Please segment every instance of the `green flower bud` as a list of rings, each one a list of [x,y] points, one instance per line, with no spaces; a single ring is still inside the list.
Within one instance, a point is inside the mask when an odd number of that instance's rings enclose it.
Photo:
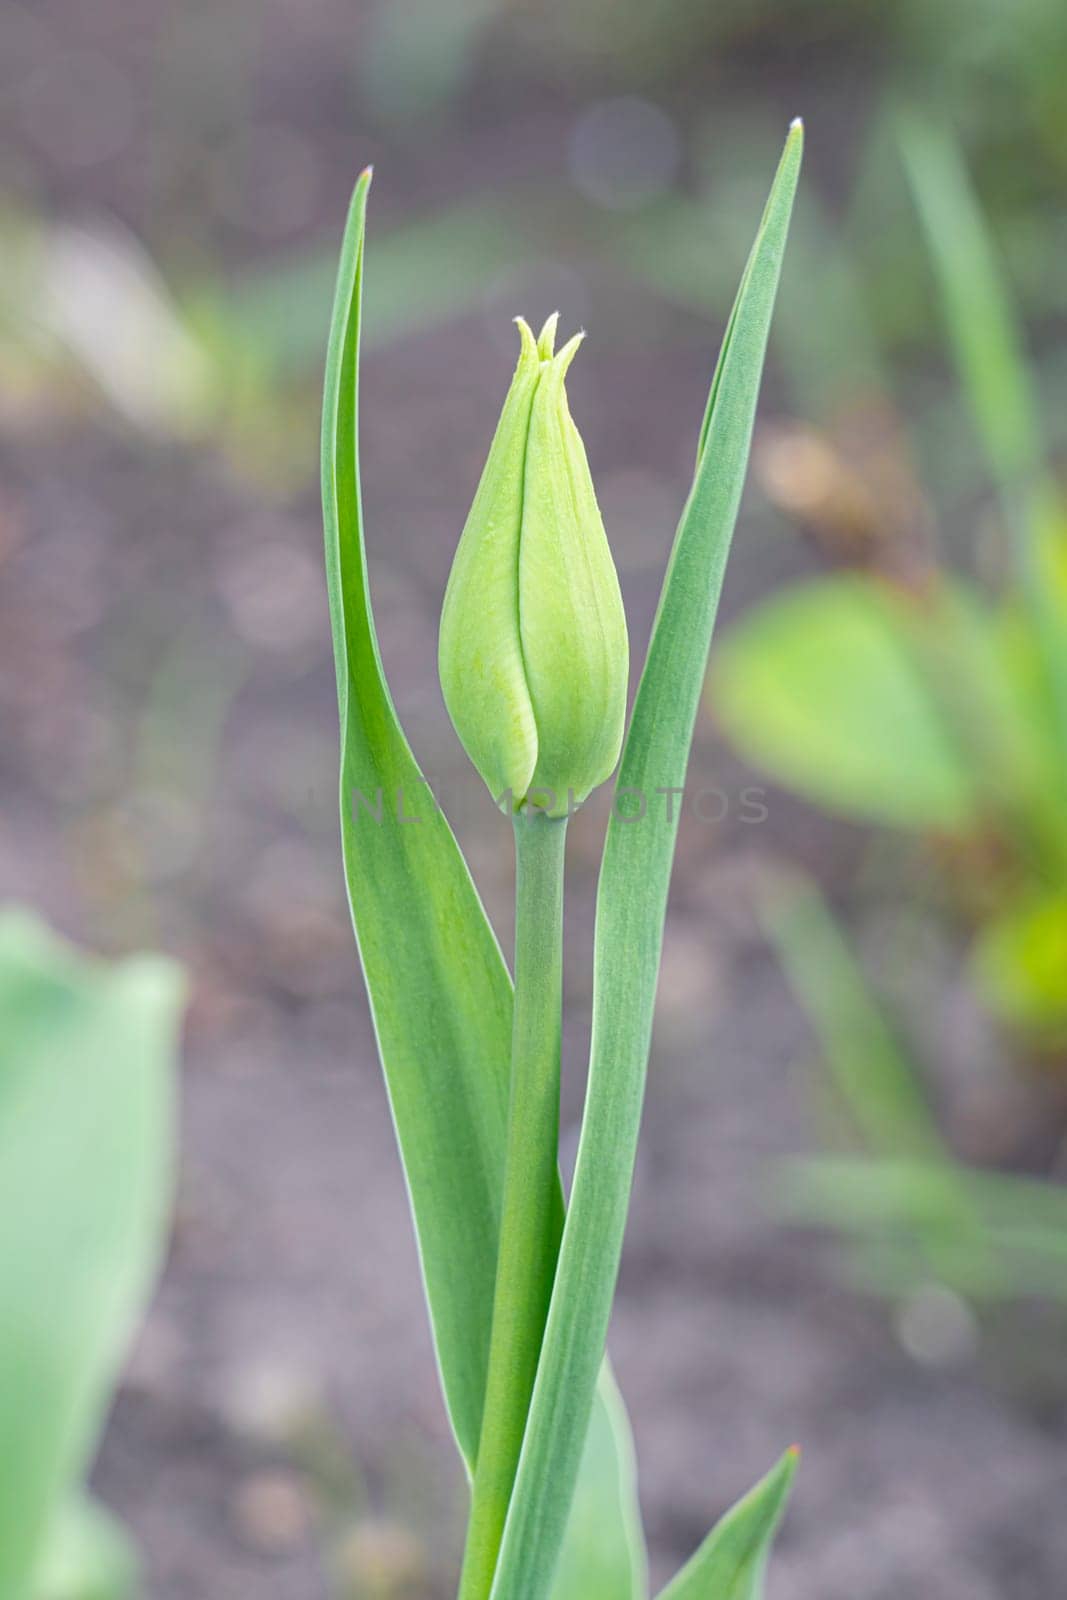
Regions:
[[[528,803],[560,816],[609,776],[618,761],[624,726],[628,670],[628,639],[620,591],[581,438],[568,409],[564,378],[584,335],[578,334],[554,355],[556,316],[552,316],[536,342],[526,322],[517,318],[521,342],[519,360],[455,559],[441,613],[439,665],[443,693],[453,724],[470,758],[496,799],[509,792],[515,810]]]

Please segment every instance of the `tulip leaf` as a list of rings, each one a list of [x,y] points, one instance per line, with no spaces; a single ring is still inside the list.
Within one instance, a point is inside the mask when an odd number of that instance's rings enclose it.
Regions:
[[[469,1466],[479,1437],[502,1182],[511,1009],[506,968],[458,847],[442,814],[428,802],[428,789],[394,712],[376,641],[363,541],[357,442],[357,370],[368,172],[356,187],[342,251],[327,365],[323,427],[323,495],[327,570],[341,725],[341,843],[351,910],[412,1205],[444,1391],[459,1446]],[[401,824],[400,814],[422,816],[418,825]]]
[[[553,1582],[552,1600],[645,1600],[647,1589],[647,1563],[636,1491],[636,1465],[628,1417],[609,1369],[603,1368],[584,1449],[576,1491],[571,1505],[561,1559]]]
[[[723,1516],[685,1566],[661,1593],[658,1600],[762,1600],[764,1571],[770,1546],[783,1514],[799,1459],[795,1448],[787,1451],[773,1469],[740,1501]]]
[[[128,1339],[158,1267],[171,1188],[173,1070],[182,986],[176,967],[158,958],[138,957],[113,968],[93,965],[62,943],[28,913],[10,909],[0,914],[0,1355],[0,1593],[8,1600],[27,1600],[53,1530],[90,1461]]]
[[[906,601],[883,585],[861,576],[842,576],[795,586],[749,613],[716,651],[709,680],[709,695],[717,716],[739,751],[756,766],[815,803],[846,814],[903,827],[960,829],[974,818],[975,801],[970,772],[911,649],[905,622]]]
[[[598,890],[590,1073],[575,1175],[528,1423],[492,1592],[493,1600],[540,1600],[549,1593],[574,1489],[615,1289],[635,1157],[679,807],[655,806],[657,791],[683,786],[714,619],[745,473],[768,333],[801,160],[803,134],[798,123],[791,130],[725,335],[701,432],[696,474],[676,537],[622,757],[615,812],[609,824]],[[638,822],[623,816],[627,789],[645,796],[647,810]]]
[[[82,1496],[78,1496],[65,1506],[49,1531],[44,1557],[37,1569],[30,1600],[132,1600],[138,1589],[138,1561],[128,1537],[121,1526],[102,1506]]]
[[[323,422],[322,483],[327,575],[341,723],[341,826],[343,861],[352,916],[411,1202],[443,1389],[459,1450],[470,1471],[478,1445],[489,1342],[503,1185],[512,1011],[511,980],[461,852],[443,815],[428,802],[428,791],[393,707],[378,648],[370,596],[359,487],[357,392],[368,171],[357,183],[343,242],[327,362]],[[629,1482],[628,1436],[607,1375],[602,1404],[617,1458],[605,1467],[605,1450],[588,1454],[586,1471],[608,1474],[606,1482]],[[612,1532],[616,1549],[640,1549],[640,1532],[620,1519]],[[631,1558],[631,1583],[614,1591],[626,1599],[637,1592],[641,1567]],[[618,1517],[631,1514],[632,1488],[618,1498]],[[418,826],[401,824],[421,795]]]

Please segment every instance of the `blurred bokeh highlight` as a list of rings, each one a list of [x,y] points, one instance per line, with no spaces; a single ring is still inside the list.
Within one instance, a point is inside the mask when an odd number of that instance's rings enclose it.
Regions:
[[[785,1600],[1051,1600],[1067,1567],[1067,549],[1063,470],[1067,424],[1067,13],[1060,0],[665,0],[81,0],[0,2],[0,897],[29,903],[67,934],[109,955],[159,947],[191,972],[179,1206],[168,1272],[126,1376],[93,1486],[136,1533],[154,1600],[255,1592],[260,1600],[424,1600],[451,1592],[463,1499],[437,1388],[403,1189],[344,901],[336,828],[336,718],[317,500],[319,389],[337,248],[353,178],[372,162],[361,432],[371,577],[383,654],[402,720],[455,825],[508,947],[510,830],[488,824],[436,687],[436,628],[445,579],[514,360],[514,314],[589,331],[571,386],[641,659],[725,316],[786,124],[803,113],[809,149],[724,606],[683,821],[640,1166],[611,1346],[638,1437],[655,1575],[674,1569],[714,1518],[795,1438],[805,1461],[769,1591]],[[581,1102],[595,865],[608,795],[574,822],[564,1119],[571,1154]]]

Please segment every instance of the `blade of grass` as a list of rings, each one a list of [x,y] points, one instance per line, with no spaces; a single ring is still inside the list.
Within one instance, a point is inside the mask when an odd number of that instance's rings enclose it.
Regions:
[[[1038,406],[1025,356],[1025,342],[988,229],[975,196],[956,142],[938,125],[916,111],[898,113],[897,129],[900,150],[936,275],[957,368],[974,423],[998,485],[1009,505],[1044,473],[1044,452]]]
[[[762,923],[774,946],[791,985],[811,1021],[835,1085],[864,1139],[880,1154],[941,1161],[948,1154],[911,1062],[906,1058],[869,989],[864,974],[825,902],[814,885],[793,880],[788,889],[780,887],[763,897],[760,908]]]
[[[504,1173],[512,1020],[512,983],[459,847],[443,815],[435,809],[393,707],[378,649],[369,589],[359,487],[357,394],[368,171],[356,185],[342,249],[327,362],[323,416],[322,486],[327,574],[341,725],[341,837],[348,897],[409,1192],[442,1384],[457,1443],[469,1472],[477,1454],[489,1347]],[[609,1378],[605,1415],[616,1441],[616,1473],[626,1475],[627,1431],[618,1429]],[[620,1549],[640,1547],[639,1528],[622,1525],[615,1530]],[[423,819],[417,826],[401,824],[400,798]]]
[[[934,267],[961,385],[1000,497],[1007,526],[1016,530],[1019,579],[1041,648],[1051,702],[1064,754],[1064,779],[1067,783],[1067,646],[1065,642],[1064,569],[1067,534],[1061,500],[1049,472],[1038,397],[1027,358],[1025,336],[998,258],[997,251],[956,141],[934,121],[912,110],[898,114],[898,137],[906,172]]]
[[[992,1293],[999,1281],[998,1266],[969,1187],[941,1135],[920,1084],[918,1069],[902,1049],[830,910],[812,883],[765,896],[762,918],[795,993],[809,1015],[832,1078],[870,1150],[891,1160],[924,1163],[930,1187],[936,1183],[937,1211],[921,1218],[916,1237],[933,1271],[949,1275],[960,1252],[969,1254],[972,1281],[985,1281]]]
[[[689,1561],[661,1593],[658,1600],[761,1600],[762,1579],[770,1547],[784,1512],[797,1467],[798,1453],[795,1447],[786,1452],[773,1469],[719,1521]]]
[[[982,1271],[966,1241],[946,1235],[938,1264],[940,1278],[956,1291],[980,1301],[1001,1299],[1010,1294],[1067,1302],[1067,1195],[1059,1184],[958,1166],[954,1181],[967,1188],[970,1204],[1002,1269],[995,1281]],[[873,1240],[911,1235],[916,1238],[944,1221],[944,1171],[941,1165],[913,1161],[831,1156],[790,1161],[783,1166],[777,1196],[784,1214],[798,1221],[848,1232],[861,1242],[858,1249],[870,1255]],[[930,1281],[927,1253],[919,1252],[911,1274],[913,1281]],[[896,1282],[878,1283],[869,1270],[864,1273],[865,1287],[894,1292],[902,1285]]]
[[[695,480],[676,536],[622,759],[617,789],[646,795],[649,813],[638,822],[611,817],[598,889],[590,1072],[575,1177],[524,1444],[492,1593],[494,1600],[539,1600],[549,1592],[574,1488],[614,1295],[639,1128],[678,808],[652,807],[655,792],[682,786],[725,564],[743,483],[769,326],[801,160],[802,134],[799,122],[791,130],[724,339],[704,423]]]

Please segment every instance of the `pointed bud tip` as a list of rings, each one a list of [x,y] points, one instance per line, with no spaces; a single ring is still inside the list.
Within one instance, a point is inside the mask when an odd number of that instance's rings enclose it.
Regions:
[[[572,336],[554,357],[552,363],[552,369],[561,380],[565,377],[576,353],[586,337],[585,330],[580,330]]]
[[[368,183],[372,180],[374,173],[374,168],[372,163],[365,166],[360,175],[360,181],[367,181]]]
[[[799,136],[803,136],[804,130],[804,123],[802,118],[798,116],[793,118],[789,125],[789,135],[794,137]]]
[[[560,313],[555,310],[546,320],[538,336],[537,343],[539,356],[543,360],[550,360],[553,356],[557,329]]]
[[[519,331],[520,341],[520,353],[519,360],[520,366],[524,363],[532,360],[536,365],[539,361],[538,346],[532,331],[525,318],[517,315],[513,320]]]

